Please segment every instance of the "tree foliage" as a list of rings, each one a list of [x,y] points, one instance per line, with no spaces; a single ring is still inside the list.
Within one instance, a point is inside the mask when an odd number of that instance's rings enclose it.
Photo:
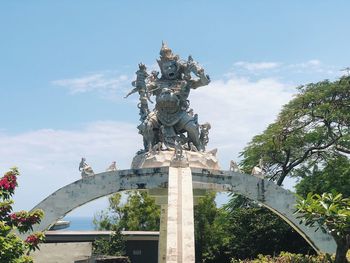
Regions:
[[[276,180],[277,184],[280,186],[287,175],[299,175],[295,172],[303,166],[311,167],[315,164],[326,160],[335,153],[342,154],[350,154],[350,135],[349,131],[350,123],[350,77],[343,77],[333,83],[328,80],[299,87],[299,94],[287,104],[283,108],[275,122],[269,125],[263,133],[254,137],[241,154],[243,157],[241,164],[245,172],[250,172],[262,157],[264,164],[265,172],[272,180]]]
[[[230,257],[225,252],[229,239],[229,238],[226,232],[226,222],[225,210],[217,208],[215,201],[216,196],[215,192],[208,192],[205,196],[200,198],[194,209],[195,237],[195,242],[196,262],[204,262],[208,263],[213,262],[228,262]]]
[[[350,160],[346,157],[341,155],[337,155],[332,159],[327,160],[324,166],[320,168],[316,165],[311,169],[306,169],[299,172],[299,176],[303,179],[295,186],[297,194],[302,196],[305,198],[309,192],[320,194],[327,192],[336,192],[340,193],[345,197],[350,197]]]
[[[94,241],[93,244],[93,255],[97,255],[98,256],[102,255],[117,256],[121,256],[125,255],[125,241],[120,229],[116,227],[113,227],[113,232],[108,239],[101,238]]]
[[[99,214],[95,215],[93,222],[97,230],[111,230],[113,233],[108,240],[104,239],[96,240],[93,244],[93,251],[95,255],[109,255],[120,256],[125,255],[125,241],[121,233],[122,230],[137,231],[158,231],[160,222],[160,208],[155,204],[155,200],[145,191],[131,191],[127,193],[126,202],[123,202],[121,193],[116,193],[109,197],[109,208],[105,211],[101,211]]]
[[[318,226],[322,231],[331,233],[337,244],[336,258],[335,263],[343,263],[347,262],[346,255],[347,252],[350,247],[350,198],[343,198],[342,194],[338,194],[334,195],[330,193],[323,193],[322,195],[309,193],[304,200],[301,196],[297,202],[297,213],[300,214],[299,218],[308,226]]]
[[[209,193],[200,199],[195,209],[195,229],[196,251],[196,262],[201,262],[210,263],[219,262],[223,263],[228,262],[233,258],[238,259],[253,258],[260,254],[267,254],[274,255],[284,251],[300,253],[314,253],[312,249],[301,236],[279,217],[266,208],[262,207],[240,195],[232,195],[230,200],[227,204],[220,208],[216,207],[214,193]]]
[[[242,207],[230,211],[228,218],[228,227],[226,230],[229,235],[230,241],[227,248],[227,252],[231,255],[231,258],[241,259],[254,258],[259,254],[270,255],[274,255],[284,251],[307,254],[314,251],[299,234],[295,231],[285,222],[266,208],[251,204],[250,207]]]
[[[13,263],[26,263],[33,262],[31,258],[28,256],[30,252],[38,248],[39,243],[43,241],[44,237],[43,233],[34,233],[30,235],[23,241],[14,231],[17,231],[21,233],[25,233],[33,230],[32,226],[40,222],[43,216],[43,212],[41,210],[37,210],[30,212],[23,211],[17,212],[12,212],[13,199],[11,200],[17,186],[17,178],[19,174],[17,167],[12,169],[0,178],[0,262]]]
[[[99,214],[95,216],[94,222],[95,226],[98,230],[112,230],[112,228],[116,226],[122,230],[137,231],[158,231],[160,222],[160,208],[155,204],[155,200],[144,191],[130,191],[128,193],[126,202],[122,204],[122,198],[121,194],[117,193],[113,195],[109,198],[109,207],[108,211],[103,211]]]

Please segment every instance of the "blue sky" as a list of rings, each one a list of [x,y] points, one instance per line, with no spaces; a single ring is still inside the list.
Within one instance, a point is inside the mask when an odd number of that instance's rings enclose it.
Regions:
[[[29,209],[58,188],[79,179],[78,164],[83,155],[96,171],[103,171],[114,159],[122,170],[128,168],[134,154],[141,146],[141,138],[137,134],[138,115],[136,95],[126,100],[122,98],[130,88],[138,63],[143,62],[153,69],[163,39],[172,49],[184,59],[190,54],[203,65],[213,81],[210,85],[191,93],[191,104],[202,120],[211,122],[213,127],[209,147],[218,148],[222,168],[227,169],[229,159],[238,159],[238,154],[253,135],[262,131],[276,116],[281,106],[289,100],[295,92],[295,86],[309,82],[336,78],[343,74],[340,70],[350,64],[349,1],[159,1],[0,1],[0,113],[0,166],[3,171],[16,164],[22,171],[19,188],[15,198],[18,209]],[[89,215],[105,205],[104,201],[98,201],[76,213]]]

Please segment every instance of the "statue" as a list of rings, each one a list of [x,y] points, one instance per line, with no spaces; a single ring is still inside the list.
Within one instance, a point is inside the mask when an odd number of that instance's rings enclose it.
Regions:
[[[160,57],[157,61],[162,75],[159,77],[159,72],[153,70],[151,74],[147,73],[145,65],[139,63],[139,69],[136,73],[137,79],[131,84],[135,87],[126,97],[133,93],[138,92],[140,101],[138,107],[140,110],[140,118],[141,124],[138,126],[139,132],[143,137],[144,149],[137,153],[151,152],[155,145],[157,150],[164,149],[159,145],[165,145],[164,150],[167,150],[182,147],[189,150],[205,151],[205,147],[209,140],[208,135],[210,127],[209,122],[202,125],[198,125],[198,115],[193,113],[193,109],[189,109],[190,103],[188,99],[191,89],[196,89],[209,84],[210,80],[209,76],[204,73],[204,69],[189,56],[187,61],[181,61],[178,55],[174,55],[171,49],[163,42],[160,52]],[[155,108],[150,112],[147,102],[152,102],[149,96],[155,96]]]
[[[113,161],[110,166],[106,169],[106,172],[117,171],[116,161]]]
[[[229,170],[235,172],[241,173],[241,171],[238,165],[235,161],[231,160],[230,162],[230,166]]]
[[[259,164],[257,166],[253,167],[251,174],[260,178],[264,178],[264,165],[263,160],[261,157],[259,160]]]
[[[143,122],[149,113],[148,105],[147,100],[151,102],[148,91],[147,90],[146,84],[146,80],[149,76],[146,70],[147,70],[146,66],[144,64],[140,63],[139,65],[139,69],[136,73],[137,76],[136,81],[133,81],[132,84],[135,88],[128,93],[124,98],[126,98],[132,94],[137,92],[139,93],[139,97],[140,103],[139,102],[138,107],[140,110],[140,120]]]
[[[84,158],[82,158],[80,163],[79,166],[79,171],[81,172],[81,176],[84,178],[89,176],[93,176],[94,174],[94,172],[90,165],[89,166],[86,162],[86,159]]]

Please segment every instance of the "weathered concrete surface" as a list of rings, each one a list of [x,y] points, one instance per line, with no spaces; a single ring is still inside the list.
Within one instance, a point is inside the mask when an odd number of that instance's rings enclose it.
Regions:
[[[35,263],[71,263],[77,260],[86,259],[91,256],[92,247],[91,242],[71,242],[69,243],[45,243],[39,245],[40,250],[37,250],[31,253]]]
[[[300,221],[294,213],[295,212],[296,196],[291,192],[279,186],[272,182],[250,175],[226,171],[218,171],[202,169],[192,169],[194,188],[201,189],[211,189],[215,191],[227,191],[240,194],[252,200],[257,201],[275,213],[283,219],[290,225],[317,251],[331,253],[335,253],[336,249],[336,244],[334,240],[331,236],[320,231],[315,232],[316,227],[307,227],[298,223]]]
[[[189,167],[185,168],[181,167],[170,167],[169,170],[168,193],[168,203],[167,220],[166,227],[167,225],[166,259],[166,263],[194,263],[195,261],[194,225],[193,208],[193,198],[192,179],[191,170]]]
[[[45,216],[41,223],[34,227],[34,231],[47,229],[58,220],[74,209],[89,202],[98,198],[124,190],[141,189],[149,189],[166,187],[168,179],[168,168],[165,167],[161,168],[135,169],[100,173],[74,182],[58,190],[49,196],[32,209],[41,209],[45,211]]]
[[[160,227],[159,232],[158,254],[158,263],[165,263],[166,261],[167,241],[167,224],[168,212],[168,208],[167,204],[162,204],[164,205],[161,205]]]
[[[335,253],[336,245],[332,237],[319,231],[315,232],[315,228],[308,228],[303,225],[299,225],[299,221],[294,214],[295,196],[294,194],[266,180],[260,179],[250,175],[232,172],[193,168],[192,173],[193,188],[196,189],[234,192],[245,196],[262,204],[281,217],[295,229],[318,251],[330,253]],[[42,208],[45,212],[45,217],[41,224],[35,227],[35,230],[44,230],[71,211],[76,208],[95,199],[120,191],[135,189],[155,189],[166,188],[168,183],[168,167],[160,168],[148,168],[101,173],[96,175],[79,180],[60,189],[45,199],[34,208]]]

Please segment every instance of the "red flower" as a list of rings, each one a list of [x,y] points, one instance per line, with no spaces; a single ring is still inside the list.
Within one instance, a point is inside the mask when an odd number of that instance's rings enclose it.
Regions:
[[[0,182],[0,187],[4,189],[5,190],[10,190],[10,184],[7,178],[5,177],[1,179]]]
[[[27,237],[25,241],[27,243],[33,245],[37,245],[39,242],[39,240],[37,236],[35,235],[31,235]]]
[[[0,188],[10,191],[14,190],[17,185],[17,178],[14,174],[10,173],[6,173],[4,177],[0,179]]]

